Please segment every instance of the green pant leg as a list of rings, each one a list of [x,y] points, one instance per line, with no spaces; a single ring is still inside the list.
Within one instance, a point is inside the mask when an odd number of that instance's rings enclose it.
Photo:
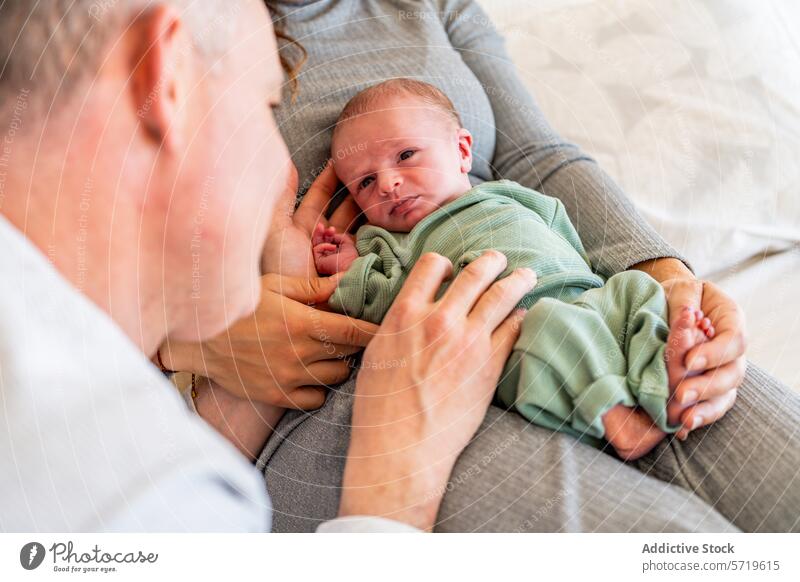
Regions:
[[[678,428],[667,425],[666,407],[669,396],[668,377],[664,357],[669,331],[667,302],[663,287],[650,276],[638,271],[626,271],[611,277],[604,287],[588,291],[580,296],[573,304],[598,312],[614,335],[626,359],[628,388],[637,404],[646,410],[660,428],[668,432],[673,432]]]
[[[595,310],[545,297],[532,306],[522,323],[520,336],[513,349],[498,387],[498,398],[506,406],[513,407],[526,418],[539,425],[573,435],[596,445],[605,434],[600,415],[619,402],[632,407],[635,403],[627,387],[625,357],[613,334]]]
[[[572,304],[545,298],[536,303],[525,317],[521,332],[498,388],[498,396],[503,404],[515,407],[523,416],[538,424],[590,440],[601,438],[604,432],[600,416],[617,403],[632,406],[639,403],[665,428],[665,408],[668,393],[663,353],[668,328],[665,320],[666,304],[660,285],[647,275],[633,270],[611,277],[604,287],[584,292]]]

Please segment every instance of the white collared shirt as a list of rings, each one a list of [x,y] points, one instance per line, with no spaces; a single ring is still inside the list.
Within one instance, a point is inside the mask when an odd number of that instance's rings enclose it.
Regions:
[[[262,476],[231,445],[186,408],[179,395],[112,320],[70,284],[19,231],[0,214],[0,442],[0,532],[153,531],[269,531],[271,510]],[[352,518],[323,523],[323,531],[409,531],[409,526],[376,518]]]

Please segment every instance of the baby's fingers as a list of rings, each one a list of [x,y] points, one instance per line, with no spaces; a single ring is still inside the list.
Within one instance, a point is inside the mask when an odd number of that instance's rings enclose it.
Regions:
[[[319,221],[314,228],[312,235],[312,245],[316,245],[322,243],[324,240],[324,236],[325,226]]]
[[[314,249],[315,253],[317,253],[321,256],[326,256],[338,252],[338,246],[331,243],[324,242],[317,245]]]

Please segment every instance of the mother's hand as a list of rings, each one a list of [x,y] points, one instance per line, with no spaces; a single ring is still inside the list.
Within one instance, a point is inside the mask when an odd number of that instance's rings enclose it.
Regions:
[[[454,463],[483,420],[497,382],[519,332],[520,312],[508,315],[535,283],[535,276],[528,269],[520,269],[500,281],[494,282],[508,262],[503,254],[491,250],[468,265],[437,302],[435,296],[442,283],[452,272],[452,263],[440,255],[428,253],[417,262],[385,318],[378,334],[366,349],[357,382],[352,420],[352,434],[343,481],[340,515],[369,515],[389,517],[425,529],[432,529]]]
[[[299,206],[295,209],[298,180],[296,168],[293,166],[287,186],[276,207],[262,259],[262,273],[275,273],[297,277],[317,277],[312,250],[311,237],[317,223],[321,223],[325,226],[334,226],[340,232],[347,232],[352,228],[361,212],[350,195],[337,207],[328,221],[325,217],[325,212],[339,184],[330,160],[309,188]]]
[[[683,427],[676,435],[684,440],[690,431],[715,422],[727,413],[735,402],[738,387],[744,379],[746,368],[745,351],[746,347],[744,314],[738,305],[716,285],[710,282],[683,277],[678,277],[660,281],[667,294],[671,324],[680,313],[683,306],[701,309],[713,324],[716,334],[711,340],[693,347],[686,355],[684,363],[686,372],[692,374],[679,384],[672,396],[673,401],[669,408],[669,421],[674,424],[680,422]]]
[[[313,304],[326,302],[337,285],[338,277],[305,279],[270,274],[262,277],[262,299],[255,313],[238,321],[223,333],[200,344],[168,342],[160,351],[164,365],[171,369],[191,372],[210,378],[233,395],[285,408],[312,409],[324,404],[325,390],[321,385],[340,384],[349,377],[350,367],[344,357],[357,352],[367,345],[377,329],[377,325],[313,308]]]

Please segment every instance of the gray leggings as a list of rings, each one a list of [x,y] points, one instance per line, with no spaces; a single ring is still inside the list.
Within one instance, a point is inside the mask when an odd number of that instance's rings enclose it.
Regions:
[[[515,413],[491,407],[476,437],[457,461],[438,518],[436,531],[577,532],[743,531],[800,532],[800,397],[751,363],[734,408],[713,426],[693,431],[687,441],[667,440],[636,463],[626,464],[609,454],[579,443],[569,436],[531,425]],[[319,522],[336,516],[343,467],[348,444],[351,403],[356,374],[349,381],[332,391],[324,407],[312,413],[290,412],[284,416],[258,461],[274,506],[273,531],[312,531]]]

